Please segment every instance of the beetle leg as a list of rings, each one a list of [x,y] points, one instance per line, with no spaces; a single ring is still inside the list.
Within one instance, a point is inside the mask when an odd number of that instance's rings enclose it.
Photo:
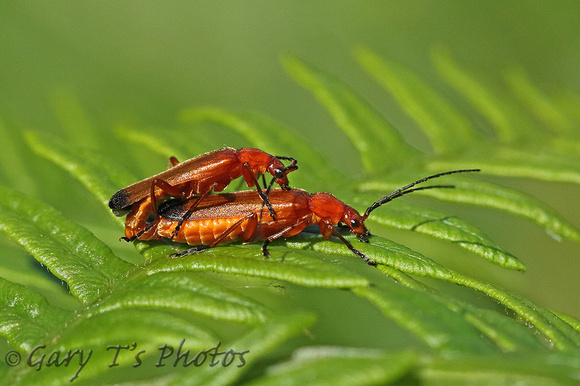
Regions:
[[[319,223],[319,230],[324,239],[330,239],[334,229],[334,227],[331,222],[324,219],[321,219]]]
[[[175,166],[179,164],[180,163],[177,159],[176,157],[172,156],[169,160],[168,169],[170,169]]]
[[[129,238],[127,237],[122,237],[119,239],[127,242],[131,242],[140,238],[144,234],[149,231],[158,224],[159,220],[159,216],[157,208],[157,198],[155,192],[155,187],[158,186],[162,189],[162,194],[160,198],[164,197],[164,194],[172,195],[172,193],[176,193],[175,188],[169,184],[165,180],[157,179],[152,182],[151,189],[150,198],[143,199],[140,203],[140,205],[143,205],[145,201],[149,199],[152,207],[152,211],[154,215],[154,218],[152,222],[147,223],[146,219],[146,226],[140,231]],[[166,192],[169,190],[171,192]]]
[[[254,213],[245,216],[250,219],[249,220],[246,226],[246,228],[240,236],[241,241],[244,243],[248,243],[254,241],[258,233],[259,227],[259,223],[258,216]]]
[[[174,253],[169,255],[170,258],[176,258],[185,256],[196,253],[196,252],[200,252],[204,250],[208,249],[211,247],[208,245],[198,245],[183,251],[176,253]]]
[[[157,223],[154,221],[147,221],[150,219],[148,219],[144,221],[145,225],[145,227],[138,232],[132,236],[130,238],[125,236],[118,239],[127,242],[131,242],[137,239],[140,239],[143,235],[151,230]],[[156,236],[156,232],[155,232],[149,237],[154,237]]]
[[[262,186],[263,184],[265,188],[266,186],[266,175],[264,174],[262,174]],[[266,192],[267,195],[270,191],[270,190],[269,188]]]
[[[159,222],[159,218],[157,200],[163,198],[167,195],[174,197],[186,197],[190,192],[183,193],[177,188],[166,181],[159,178],[154,178],[151,184],[151,188],[150,195],[152,202],[152,207],[155,218],[154,222],[144,230],[146,231]],[[176,231],[172,234],[172,238],[174,237],[182,223],[192,214],[188,211],[178,225]],[[170,157],[170,164],[176,165],[180,162],[174,157]],[[199,201],[194,203],[193,207],[197,206],[202,197],[210,193],[212,189],[211,187],[210,190],[200,197]],[[162,194],[158,199],[155,193],[156,188],[159,188],[162,192]]]
[[[297,160],[291,157],[281,156],[273,156],[279,160],[287,160],[292,162],[289,165],[284,168],[284,175],[288,173],[289,171],[298,169],[297,162]],[[268,194],[272,186],[274,181],[278,176],[275,176],[267,190],[267,194]],[[291,190],[291,188],[287,185],[283,186],[280,187],[284,190]]]
[[[259,194],[263,202],[267,207],[270,214],[273,219],[276,220],[276,214],[267,196],[269,192],[269,188],[266,194],[262,191],[258,182],[255,175],[253,174],[251,170],[250,165],[248,162],[244,162],[243,165],[247,172],[248,177],[249,176],[256,187]]]
[[[183,216],[179,221],[176,227],[172,233],[171,235],[171,239],[172,239],[176,236],[184,221],[188,220],[191,215],[195,210],[203,198],[209,194],[214,189],[212,188],[211,188],[205,192],[194,201],[190,200],[189,202],[193,202],[185,212]]]
[[[124,236],[119,239],[120,240],[127,242],[132,242],[140,237],[152,228],[155,223],[150,223],[152,224],[147,224],[146,227],[131,237],[129,238]]]
[[[332,224],[332,223],[326,220],[322,219],[319,224],[319,228],[322,235],[325,239],[329,239],[333,233],[343,241],[348,248],[355,254],[364,260],[368,264],[373,266],[377,263],[367,257],[361,252],[355,248],[354,248],[352,244],[341,235]]]
[[[270,256],[269,252],[267,251],[267,247],[269,243],[282,236],[292,230],[304,224],[308,224],[310,221],[310,215],[307,215],[298,220],[297,222],[285,228],[281,231],[275,234],[270,236],[264,240],[262,247],[262,251],[265,258]]]
[[[267,196],[270,192],[276,179],[276,177],[272,177],[272,178],[266,190],[266,194]],[[289,186],[287,189],[283,187],[281,187],[285,190],[290,190]],[[264,186],[266,186],[265,183]]]
[[[378,264],[373,260],[372,260],[367,257],[361,252],[355,248],[354,248],[352,244],[347,240],[333,227],[332,229],[334,234],[339,237],[352,252],[361,258],[368,264],[372,266],[376,266]]]
[[[153,212],[155,216],[155,222],[158,222],[159,218],[157,207],[157,199],[155,192],[156,188],[158,188],[165,194],[174,197],[181,197],[181,192],[176,188],[164,180],[159,178],[156,178],[152,180],[150,196],[152,201],[153,208]]]

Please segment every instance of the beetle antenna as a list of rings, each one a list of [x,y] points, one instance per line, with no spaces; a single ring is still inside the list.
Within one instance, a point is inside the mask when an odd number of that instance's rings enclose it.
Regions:
[[[291,157],[283,156],[273,156],[276,158],[280,160],[286,160],[291,161],[291,165],[293,165],[293,166],[297,164],[297,160]],[[296,167],[297,169],[297,166]]]
[[[479,172],[481,169],[462,169],[460,170],[456,170],[440,173],[423,178],[405,186],[378,200],[370,206],[365,212],[363,219],[364,220],[368,217],[373,210],[386,203],[404,195],[413,192],[423,190],[439,188],[455,188],[455,185],[435,185],[422,187],[412,188],[415,186],[426,181],[448,175],[452,174],[468,172]]]

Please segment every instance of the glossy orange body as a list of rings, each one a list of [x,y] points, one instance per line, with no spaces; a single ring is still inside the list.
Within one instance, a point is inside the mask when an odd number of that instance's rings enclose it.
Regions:
[[[209,245],[213,246],[219,242],[238,240],[245,242],[251,242],[258,239],[271,241],[279,237],[291,237],[303,231],[306,226],[318,224],[322,235],[329,240],[335,225],[342,223],[351,223],[351,216],[360,220],[360,214],[328,193],[311,193],[298,189],[284,190],[276,189],[270,192],[268,197],[277,215],[277,219],[273,220],[257,191],[248,191],[211,195],[204,197],[196,208],[174,235],[174,231],[179,221],[183,216],[186,201],[174,200],[162,204],[159,209],[160,220],[156,225],[147,230],[147,218],[151,212],[147,204],[136,208],[127,216],[125,234],[128,239],[148,240],[170,238],[174,241],[187,243],[191,245]],[[359,227],[350,231],[361,237],[369,234],[361,221]]]
[[[303,190],[293,189],[289,191],[276,189],[270,192],[268,198],[274,207],[279,218],[275,221],[264,206],[261,198],[256,191],[245,191],[233,193],[217,194],[204,197],[189,218],[182,225],[173,240],[179,242],[185,242],[191,245],[210,244],[216,240],[221,234],[238,221],[246,217],[261,216],[260,231],[252,235],[256,236],[246,242],[255,239],[264,239],[295,223],[297,218],[309,217],[308,223],[295,230],[290,236],[298,233],[306,226],[316,222],[316,217],[309,209],[309,194]],[[152,228],[137,238],[144,240],[170,238],[180,218],[183,214],[183,202],[173,208],[168,207],[169,202],[160,207],[160,220],[156,227]],[[125,234],[127,238],[131,238],[143,230],[147,225],[145,221],[151,214],[150,201],[136,208],[127,216]],[[256,221],[249,218],[240,225],[239,229],[232,232],[228,238],[230,240],[240,239],[240,235],[248,230],[248,223]]]
[[[275,178],[275,182],[284,188],[288,188],[288,181],[286,174],[297,168],[296,161],[289,157],[277,157],[266,153],[258,149],[246,148],[237,149],[229,148],[209,152],[180,163],[176,163],[167,170],[156,175],[138,182],[118,191],[109,199],[109,207],[119,215],[122,215],[121,211],[129,209],[135,204],[150,197],[152,186],[160,182],[167,183],[172,190],[164,191],[164,187],[154,186],[156,198],[160,200],[168,195],[185,198],[206,194],[213,190],[218,192],[224,189],[236,178],[243,177],[248,187],[254,187],[258,173],[264,174],[269,173]],[[279,159],[292,160],[292,164],[287,168]]]

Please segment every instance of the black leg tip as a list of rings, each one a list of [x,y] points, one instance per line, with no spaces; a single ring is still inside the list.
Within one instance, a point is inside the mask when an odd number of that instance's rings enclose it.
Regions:
[[[208,245],[199,245],[181,252],[173,253],[168,256],[170,258],[177,258],[182,257],[199,252],[201,252],[205,250],[210,248],[210,246]]]
[[[263,245],[262,250],[262,251],[264,258],[269,258],[270,256],[270,254],[267,249],[265,245]]]

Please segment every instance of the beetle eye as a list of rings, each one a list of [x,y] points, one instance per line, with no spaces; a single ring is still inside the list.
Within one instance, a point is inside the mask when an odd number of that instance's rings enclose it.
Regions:
[[[360,226],[360,222],[356,219],[352,219],[350,223],[351,223],[351,227],[354,228],[358,228]]]
[[[280,169],[276,168],[274,171],[275,176],[276,178],[280,178],[284,176],[284,171]]]

